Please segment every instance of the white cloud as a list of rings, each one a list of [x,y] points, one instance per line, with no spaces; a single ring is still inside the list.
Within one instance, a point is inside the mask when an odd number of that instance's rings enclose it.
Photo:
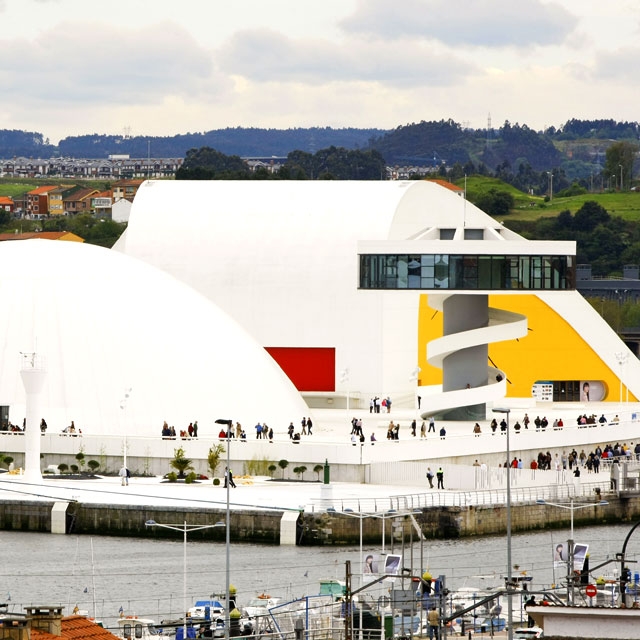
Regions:
[[[291,39],[280,33],[266,29],[238,31],[220,51],[219,60],[222,69],[232,74],[239,75],[261,82],[277,81],[282,82],[297,82],[314,85],[338,81],[347,82],[375,82],[391,86],[413,86],[422,84],[445,85],[453,84],[474,71],[474,65],[461,62],[455,55],[443,55],[427,45],[418,43],[410,43],[351,40],[347,42],[332,42],[325,40]]]
[[[489,47],[545,45],[561,43],[577,24],[577,18],[558,3],[544,3],[540,0],[405,0],[400,8],[387,0],[362,0],[353,15],[342,21],[343,28],[348,31],[392,39],[409,37],[413,38],[437,40],[450,45],[467,45]]]
[[[631,83],[637,86],[637,62],[640,58],[640,47],[636,46],[631,46],[612,51],[601,51],[596,54],[592,70],[592,76],[599,81],[613,81],[627,83]]]
[[[186,31],[170,23],[148,26],[138,30],[112,27],[97,23],[77,23],[65,22],[39,34],[32,40],[0,40],[0,49],[3,53],[3,63],[0,69],[0,84],[6,91],[20,96],[22,104],[29,101],[45,101],[49,104],[146,103],[153,102],[165,96],[187,93],[200,94],[214,94],[226,86],[214,70],[210,53],[198,45]]]

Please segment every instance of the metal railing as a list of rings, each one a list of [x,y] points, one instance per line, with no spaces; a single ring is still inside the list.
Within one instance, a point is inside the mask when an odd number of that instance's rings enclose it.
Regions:
[[[389,511],[409,511],[419,509],[450,506],[459,507],[472,506],[497,506],[507,504],[506,489],[488,489],[484,490],[471,490],[406,494],[379,498],[316,499],[311,506],[312,511],[333,508],[337,511],[351,510],[363,513],[379,513]],[[534,503],[540,499],[563,499],[584,497],[593,498],[598,491],[602,495],[610,491],[610,480],[588,483],[529,487],[511,488],[511,503]]]

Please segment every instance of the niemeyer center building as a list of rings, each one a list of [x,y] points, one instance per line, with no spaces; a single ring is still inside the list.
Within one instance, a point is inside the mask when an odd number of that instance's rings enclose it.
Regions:
[[[619,401],[622,386],[632,402],[640,395],[640,365],[613,331],[575,289],[575,242],[527,241],[465,200],[463,195],[433,182],[243,181],[149,181],[141,187],[135,199],[128,228],[114,248],[157,267],[198,291],[228,314],[265,348],[311,405],[319,407],[343,406],[346,393],[366,407],[371,396],[391,396],[398,406],[411,406],[419,394],[424,415],[433,413],[455,419],[482,419],[487,405],[506,397],[566,402]],[[245,383],[248,393],[262,384],[256,372],[247,366]]]

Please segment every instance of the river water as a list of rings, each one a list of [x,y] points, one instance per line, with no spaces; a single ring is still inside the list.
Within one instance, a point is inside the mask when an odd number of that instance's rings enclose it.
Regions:
[[[93,580],[97,617],[112,626],[121,607],[125,614],[149,617],[159,620],[178,616],[182,610],[183,578],[183,546],[181,534],[176,533],[177,540],[93,536],[93,577],[90,537],[16,532],[0,532],[2,559],[0,566],[0,602],[9,602],[12,611],[20,611],[25,604],[63,604],[68,615],[75,605],[94,614]],[[353,573],[359,572],[359,550],[355,547],[285,547],[231,543],[231,583],[237,587],[240,605],[261,592],[287,598],[317,593],[320,579],[333,578],[344,579],[346,560],[351,560]],[[425,542],[421,549],[419,543],[413,546],[414,571],[419,572],[421,551],[424,565],[433,575],[446,574],[449,589],[485,584],[480,576],[492,575],[489,586],[498,586],[506,570],[506,536]],[[513,535],[512,554],[515,575],[525,570],[537,587],[550,586],[554,581],[552,554],[555,545],[568,539],[568,530]],[[223,592],[225,583],[225,544],[206,542],[188,542],[188,602],[206,598],[210,594]],[[591,566],[613,556],[620,548],[631,524],[576,529],[576,542],[589,544]],[[629,543],[628,554],[631,558],[640,554],[640,530]],[[411,551],[406,544],[404,566],[410,567]],[[364,552],[375,553],[381,550],[367,546]]]

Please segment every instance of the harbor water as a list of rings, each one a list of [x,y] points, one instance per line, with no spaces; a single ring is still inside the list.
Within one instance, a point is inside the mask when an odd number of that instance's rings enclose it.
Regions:
[[[27,604],[62,604],[69,615],[76,606],[90,613],[112,628],[120,612],[159,620],[179,617],[183,610],[183,544],[181,534],[176,533],[176,540],[93,536],[93,564],[90,537],[16,532],[0,532],[3,562],[0,571],[0,602],[8,602],[10,611],[20,611]],[[285,547],[245,544],[231,544],[231,582],[237,588],[239,605],[262,593],[289,599],[318,593],[320,579],[345,579],[345,560],[351,560],[356,587],[361,564],[358,547]],[[414,576],[428,569],[433,576],[446,575],[448,589],[467,587],[487,588],[503,585],[506,571],[506,537],[501,536],[415,543],[412,549],[405,543],[403,565],[410,568],[412,555]],[[565,570],[553,568],[553,549],[569,537],[568,529],[515,535],[512,540],[513,574],[525,573],[533,578],[531,588],[543,588],[562,581]],[[225,544],[205,542],[188,542],[187,589],[189,607],[195,601],[225,590]],[[575,531],[575,542],[589,545],[591,567],[616,555],[632,524],[581,528]],[[639,531],[628,545],[628,558],[633,561],[640,552],[640,535]],[[363,554],[380,553],[382,549],[366,546]],[[402,547],[396,542],[394,552],[399,553]],[[613,576],[613,564],[608,573]],[[380,587],[386,591],[390,585]]]

